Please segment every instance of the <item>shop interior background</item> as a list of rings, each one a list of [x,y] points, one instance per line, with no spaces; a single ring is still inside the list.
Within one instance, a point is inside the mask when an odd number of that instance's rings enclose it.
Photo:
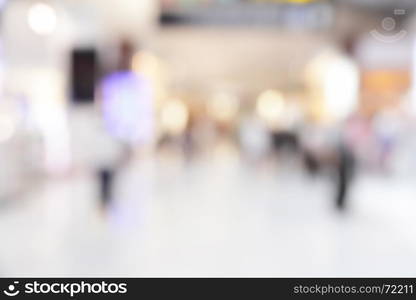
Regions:
[[[5,0],[0,0],[0,276],[280,276],[414,276],[416,268],[416,17],[414,0]]]

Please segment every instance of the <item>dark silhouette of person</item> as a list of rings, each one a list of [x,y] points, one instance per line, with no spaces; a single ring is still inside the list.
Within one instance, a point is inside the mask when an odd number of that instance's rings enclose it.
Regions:
[[[304,166],[306,169],[309,175],[317,175],[319,172],[321,168],[321,166],[319,160],[309,151],[304,150],[303,153],[303,160]]]
[[[340,211],[345,211],[346,207],[346,203],[353,178],[355,169],[355,161],[354,156],[351,150],[345,145],[341,145],[338,150],[338,158],[336,172],[336,183],[337,187],[336,196],[336,208]]]
[[[102,207],[107,208],[112,199],[113,195],[112,194],[113,186],[114,172],[112,169],[108,168],[102,168],[99,170],[100,186],[100,198],[102,202]]]

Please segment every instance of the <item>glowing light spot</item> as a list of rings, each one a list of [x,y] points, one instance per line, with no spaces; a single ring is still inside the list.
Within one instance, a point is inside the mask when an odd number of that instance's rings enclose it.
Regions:
[[[268,126],[272,127],[276,127],[283,112],[284,112],[285,104],[283,96],[279,91],[269,90],[264,92],[258,97],[256,109],[257,113],[262,120],[266,122]]]
[[[235,119],[238,113],[239,107],[238,99],[232,95],[225,93],[221,93],[214,96],[214,97],[210,103],[208,108],[210,113],[216,121],[225,122],[229,122]]]
[[[189,116],[189,112],[186,106],[180,99],[174,99],[169,101],[163,106],[161,114],[161,122],[163,130],[170,134],[174,135],[178,135],[182,133],[186,128],[188,122]]]
[[[27,19],[29,27],[37,34],[42,35],[50,35],[55,31],[57,23],[57,16],[55,11],[52,7],[45,3],[34,3],[30,8],[28,14],[28,19]]]

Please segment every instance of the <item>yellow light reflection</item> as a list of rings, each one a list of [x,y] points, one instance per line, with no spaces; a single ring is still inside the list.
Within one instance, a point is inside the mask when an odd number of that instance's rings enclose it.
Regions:
[[[208,108],[209,112],[214,119],[220,122],[232,122],[236,117],[238,113],[239,107],[238,99],[234,96],[230,94],[224,93],[220,93],[215,95],[209,103]]]
[[[279,120],[283,112],[284,112],[285,104],[283,95],[279,92],[274,90],[267,90],[260,95],[257,100],[257,104],[256,109],[257,113],[262,120],[265,121],[268,126],[272,128],[276,128],[278,126]]]
[[[173,135],[178,135],[184,132],[188,123],[189,117],[189,111],[187,107],[184,102],[179,99],[172,99],[163,105],[161,113],[161,122],[162,130],[167,133]]]

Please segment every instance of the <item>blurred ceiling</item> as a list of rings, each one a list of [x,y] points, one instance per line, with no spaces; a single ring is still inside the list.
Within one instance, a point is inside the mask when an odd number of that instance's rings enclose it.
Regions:
[[[335,2],[354,5],[360,6],[364,6],[372,8],[407,8],[412,9],[416,8],[416,1],[414,0],[335,0]]]

